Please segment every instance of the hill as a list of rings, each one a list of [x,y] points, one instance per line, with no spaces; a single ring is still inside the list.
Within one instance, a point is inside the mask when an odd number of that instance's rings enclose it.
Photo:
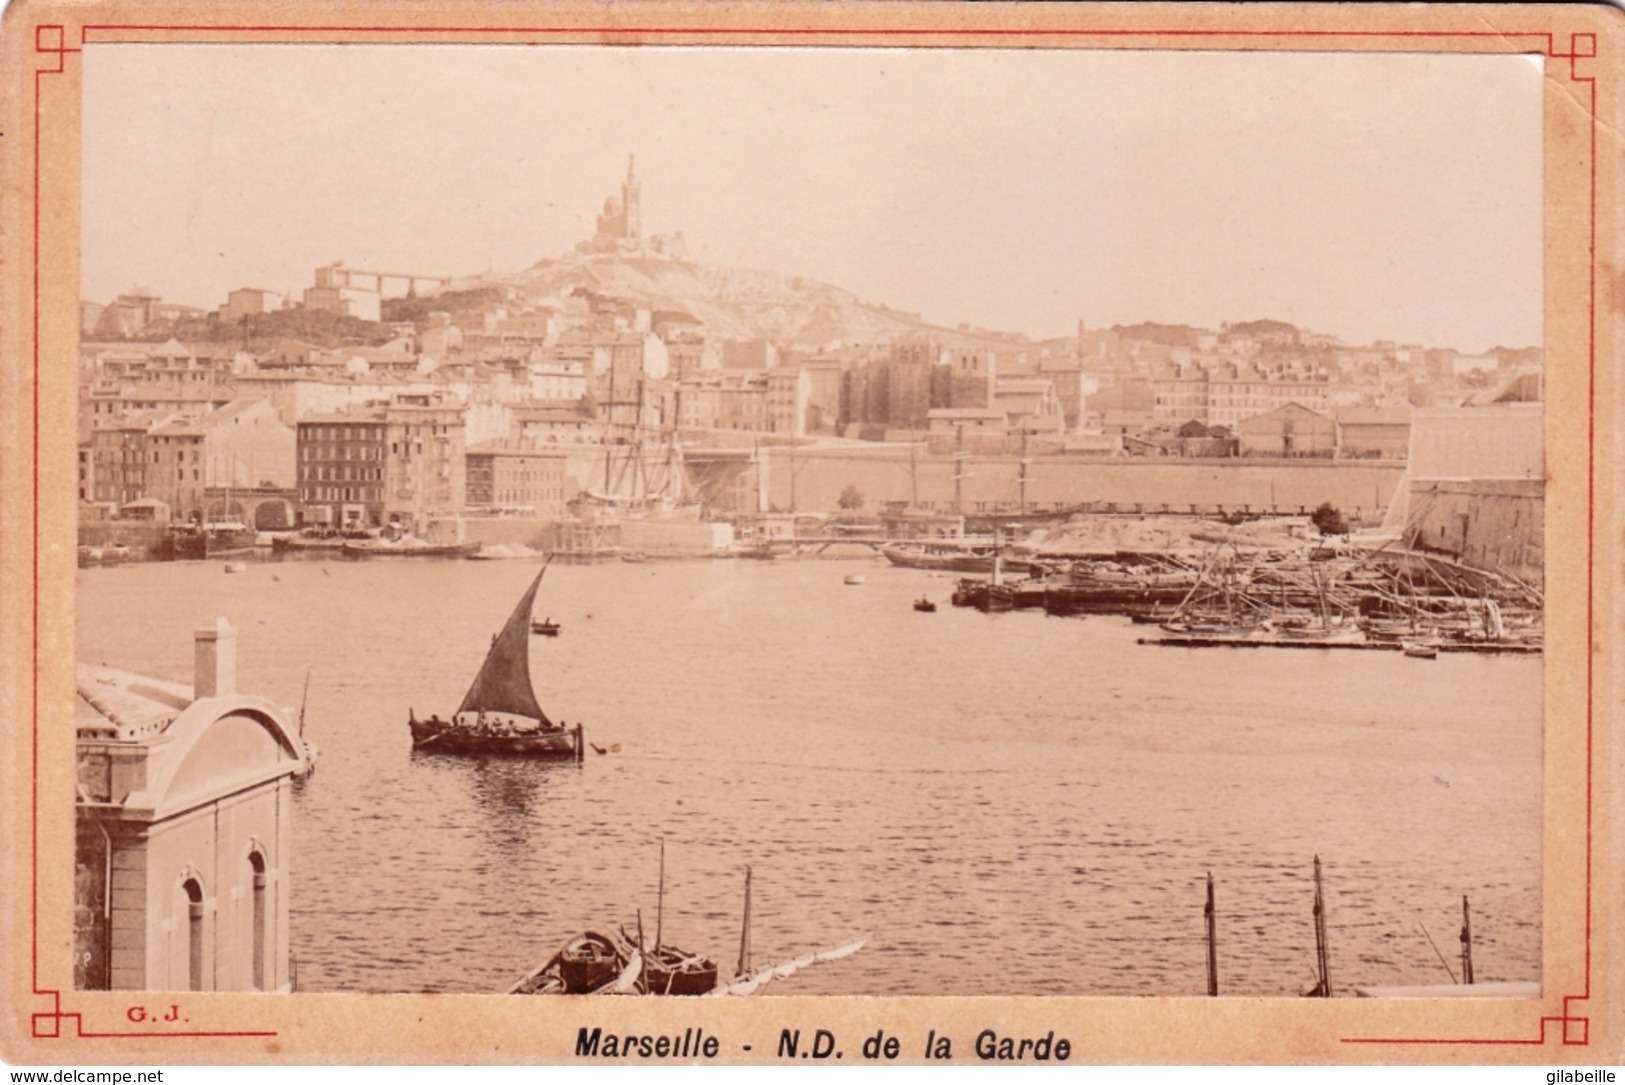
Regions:
[[[916,315],[860,299],[849,291],[816,280],[764,271],[721,267],[682,260],[594,254],[542,260],[521,272],[480,276],[455,282],[457,292],[495,286],[519,290],[534,304],[557,303],[580,291],[653,311],[687,314],[719,337],[739,340],[768,339],[782,347],[808,350],[882,338],[930,334],[943,342],[1006,347],[1020,337],[967,332],[931,325]]]

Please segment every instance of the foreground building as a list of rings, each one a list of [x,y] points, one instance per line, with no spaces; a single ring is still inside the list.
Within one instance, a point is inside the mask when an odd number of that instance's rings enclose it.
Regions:
[[[196,633],[193,688],[104,666],[78,665],[75,720],[77,768],[74,964],[79,989],[289,991],[289,886],[292,783],[309,768],[309,755],[285,709],[236,690],[236,631],[224,618]]]

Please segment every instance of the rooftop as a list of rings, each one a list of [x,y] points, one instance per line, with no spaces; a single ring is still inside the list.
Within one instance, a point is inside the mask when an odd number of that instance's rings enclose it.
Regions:
[[[138,741],[160,733],[194,700],[192,687],[102,665],[82,663],[77,664],[74,724],[78,736],[123,741]]]

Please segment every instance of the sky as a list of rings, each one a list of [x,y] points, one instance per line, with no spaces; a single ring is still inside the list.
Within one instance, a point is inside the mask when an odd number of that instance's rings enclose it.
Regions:
[[[820,279],[943,325],[966,323],[1043,338],[1143,319],[1209,326],[1270,316],[1361,344],[1380,339],[1473,351],[1541,342],[1541,58],[1525,56],[1056,50],[89,44],[84,51],[81,297],[103,303],[139,284],[175,302],[215,308],[238,286],[301,292],[321,264],[451,276],[518,271],[592,236],[595,217],[636,154],[645,234],[683,232],[693,259]]]

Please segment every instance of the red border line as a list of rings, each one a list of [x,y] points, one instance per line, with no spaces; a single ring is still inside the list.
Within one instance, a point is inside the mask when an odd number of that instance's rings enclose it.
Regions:
[[[1329,40],[1370,38],[1419,39],[1489,39],[1503,43],[1520,37],[1545,41],[1530,51],[1556,57],[1553,31],[1468,31],[1242,30],[1208,29],[1179,30],[1047,28],[997,28],[993,29],[935,28],[768,27],[602,26],[499,26],[467,27],[348,24],[240,24],[86,24],[81,27],[81,44],[90,44],[91,32],[146,32],[316,34],[440,35],[529,35],[539,37],[630,38],[626,44],[661,44],[681,46],[688,43],[650,43],[650,36],[709,38],[770,36],[807,39],[878,38],[946,39],[1003,37],[1020,39],[1133,38],[1233,38]],[[617,45],[612,39],[599,44]]]
[[[65,72],[67,55],[80,53],[81,49],[67,47],[64,26],[39,25],[35,26],[35,53],[56,54],[55,68],[37,68],[34,73],[33,252],[32,347],[33,385],[31,401],[33,431],[32,496],[33,542],[31,552],[33,587],[31,664],[34,676],[31,692],[31,707],[33,726],[31,757],[31,814],[31,975],[33,994],[49,996],[54,1002],[53,1012],[33,1014],[31,1033],[35,1039],[60,1038],[62,1018],[73,1020],[77,1038],[241,1038],[278,1036],[276,1031],[104,1032],[84,1031],[82,1013],[61,1011],[61,991],[41,987],[39,969],[39,825],[40,709],[38,680],[40,657],[40,549],[41,497],[40,474],[41,415],[41,202],[42,77]],[[54,44],[47,44],[49,30],[56,30]]]
[[[1588,84],[1591,126],[1589,142],[1588,443],[1586,742],[1586,817],[1583,994],[1563,996],[1563,1015],[1540,1017],[1538,1039],[1342,1037],[1345,1044],[1542,1046],[1546,1041],[1548,1023],[1561,1022],[1564,1045],[1588,1045],[1589,1019],[1570,1015],[1570,1003],[1590,999],[1593,892],[1596,480],[1596,342],[1597,78],[1579,76],[1576,61],[1596,57],[1595,33],[1570,33],[1570,53],[1556,52],[1554,31],[1159,30],[1054,28],[870,28],[618,26],[458,27],[454,26],[85,24],[80,27],[80,44],[91,44],[91,33],[155,31],[197,33],[443,35],[532,35],[558,37],[633,38],[645,45],[650,37],[728,38],[746,36],[817,38],[1004,38],[1035,39],[1121,38],[1390,39],[1535,39],[1545,43],[1535,49],[1552,59],[1570,59],[1570,81]],[[41,988],[39,978],[39,791],[40,723],[38,677],[40,653],[40,306],[41,76],[64,72],[66,55],[81,50],[66,47],[63,25],[36,25],[36,52],[57,55],[57,67],[37,69],[34,74],[33,340],[33,432],[32,665],[36,679],[32,691],[32,963],[33,993],[55,998],[56,1012],[35,1015],[35,1021],[73,1018],[77,1035],[90,1038],[273,1037],[273,1031],[165,1032],[84,1032],[81,1013],[62,1013],[59,990]],[[57,30],[57,44],[47,48],[41,31]],[[1580,1026],[1580,1039],[1569,1039],[1569,1023]],[[1484,55],[1511,55],[1517,50],[1496,50]]]
[[[245,32],[454,34],[489,33],[550,35],[644,35],[842,37],[1200,37],[1328,38],[1486,38],[1502,40],[1519,37],[1546,38],[1550,50],[1553,34],[1549,31],[1494,31],[1218,30],[1201,29],[1181,30],[1046,28],[1002,28],[980,29],[953,28],[753,27],[707,27],[620,25],[594,26],[437,26],[344,24],[91,24],[82,26],[82,36],[94,31],[181,31],[215,33]]]

